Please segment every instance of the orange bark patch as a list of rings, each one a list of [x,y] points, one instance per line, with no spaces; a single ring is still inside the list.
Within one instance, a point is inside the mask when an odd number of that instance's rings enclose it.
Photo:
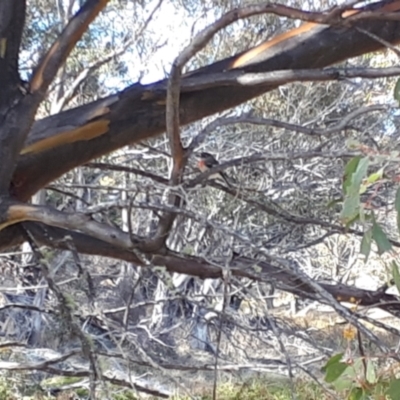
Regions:
[[[314,27],[319,25],[315,23],[307,23],[299,27],[277,36],[271,40],[263,43],[250,50],[244,54],[234,61],[231,68],[237,68],[241,67],[246,66],[248,62],[249,62],[259,54],[263,52],[267,49],[281,42],[293,37],[301,34],[301,33],[310,31]]]
[[[0,225],[0,230],[17,223],[25,221],[32,218],[29,218],[30,213],[34,210],[34,207],[27,205],[22,204],[20,205],[11,205],[7,211],[6,218],[7,220],[1,224]]]
[[[279,43],[296,36],[310,31],[317,26],[321,27],[325,25],[316,23],[310,22],[301,25],[301,26],[279,35],[274,38],[263,43],[250,50],[241,56],[233,62],[231,68],[238,68],[246,66],[253,59],[259,54],[263,52],[269,48]],[[392,12],[400,10],[400,1],[395,1],[395,2],[388,4],[377,10],[374,10],[378,13],[385,12]],[[360,10],[353,9],[355,10],[347,10],[342,14],[343,18],[346,18],[356,14],[360,13]]]
[[[49,61],[57,50],[58,50],[59,46],[59,42],[58,41],[53,44],[53,45],[49,51],[46,55],[45,59],[44,59],[39,68],[34,75],[31,82],[30,89],[32,93],[35,92],[42,86],[43,82],[43,72]]]
[[[59,134],[42,140],[32,144],[23,148],[20,154],[36,153],[55,148],[63,145],[77,142],[82,141],[88,141],[92,139],[100,136],[108,132],[110,120],[103,119],[93,122],[87,124],[81,127],[74,130],[63,132]]]

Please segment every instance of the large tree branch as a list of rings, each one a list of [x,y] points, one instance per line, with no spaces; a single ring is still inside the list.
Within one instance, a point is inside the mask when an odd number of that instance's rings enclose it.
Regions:
[[[70,249],[71,240],[79,253],[98,255],[128,261],[144,267],[150,266],[139,259],[134,252],[126,248],[108,243],[81,233],[70,231],[33,222],[25,222],[27,228],[40,244],[62,249]],[[247,257],[236,257],[232,260],[229,268],[233,276],[247,278],[258,281],[272,282],[279,289],[302,297],[322,301],[315,289],[297,273],[275,262],[255,259]],[[337,301],[344,302],[357,303],[361,306],[375,306],[396,316],[400,317],[400,305],[396,296],[388,294],[383,290],[374,291],[361,289],[343,284],[331,284],[316,282],[320,287],[334,297]],[[157,254],[152,257],[151,265],[164,266],[167,271],[185,274],[198,277],[202,279],[212,278],[217,279],[223,277],[223,268],[211,264],[200,257],[179,254],[175,252],[169,251],[165,254]],[[16,225],[13,237],[14,243],[23,242],[23,235],[16,234],[18,228]]]
[[[165,131],[165,121],[166,81],[150,85],[134,85],[120,93],[78,108],[38,121],[34,126],[19,159],[13,180],[14,194],[21,200],[25,200],[46,184],[73,168],[128,144],[136,143]],[[221,61],[193,72],[182,78],[182,89],[190,79],[199,78],[203,79],[213,73],[220,73],[234,69],[241,69],[236,73],[264,72],[287,69],[316,68],[323,67],[362,54],[384,48],[383,44],[359,31],[359,27],[368,31],[391,43],[397,43],[400,39],[400,21],[360,20],[353,23],[339,26],[327,26],[312,24],[307,24],[260,45],[248,51]],[[273,89],[277,85],[261,84],[255,86],[235,85],[224,82],[205,89],[186,89],[180,96],[180,124],[186,124],[242,103],[247,100]],[[400,7],[400,0],[390,4]],[[379,5],[383,8],[388,3],[382,1]]]
[[[7,217],[0,221],[0,231],[7,227],[21,222],[32,221],[42,222],[47,225],[60,227],[82,232],[90,236],[111,244],[117,244],[124,248],[129,249],[133,246],[130,236],[118,229],[111,226],[100,223],[81,213],[66,213],[44,206],[29,205],[12,201],[5,200],[0,205],[0,215]]]
[[[79,242],[85,245],[77,247],[77,251],[90,255],[98,255],[106,257],[124,260],[138,265],[142,262],[131,249],[125,249],[120,246],[106,242],[85,234],[74,231],[70,231],[36,222],[24,222],[24,225],[41,244],[47,246],[64,250],[71,250],[71,241],[73,241],[75,247]],[[20,244],[25,240],[23,233],[19,225],[15,225],[9,228],[10,234],[1,241],[0,249]]]

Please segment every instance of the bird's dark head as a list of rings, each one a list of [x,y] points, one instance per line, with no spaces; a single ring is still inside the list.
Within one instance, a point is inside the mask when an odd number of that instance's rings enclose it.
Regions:
[[[211,168],[217,164],[219,164],[218,163],[213,156],[209,153],[205,152],[200,152],[202,153],[197,153],[196,158],[197,156],[197,165],[199,169],[203,172]]]
[[[205,152],[201,152],[200,154],[200,158],[205,159],[213,158],[213,156],[209,153]]]

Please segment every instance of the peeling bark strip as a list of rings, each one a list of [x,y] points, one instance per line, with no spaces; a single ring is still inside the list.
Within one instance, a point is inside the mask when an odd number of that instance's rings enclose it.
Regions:
[[[22,155],[30,153],[36,153],[48,150],[53,149],[61,145],[69,144],[80,141],[88,141],[102,135],[108,131],[109,127],[109,121],[105,120],[98,120],[100,121],[90,122],[76,129],[70,131],[66,131],[59,134],[59,135],[50,137],[41,141],[35,143],[22,149],[20,154]]]
[[[21,200],[26,200],[39,189],[66,172],[89,161],[129,144],[137,143],[143,140],[163,133],[166,127],[165,120],[166,80],[154,84],[143,86],[139,84],[133,85],[117,95],[44,119],[35,123],[26,142],[27,149],[20,156],[13,180],[14,195]],[[307,69],[324,67],[364,53],[383,49],[384,45],[358,30],[365,30],[392,44],[400,42],[400,21],[361,19],[362,13],[350,16],[341,24],[335,26],[308,24],[262,44],[248,51],[192,72],[182,78],[182,88],[188,79],[199,78],[203,81],[213,73],[226,71],[239,66],[242,72],[264,72],[289,69]],[[210,82],[208,89],[188,90],[181,94],[180,103],[180,123],[184,125],[240,104],[254,97],[274,89],[277,85],[240,86]],[[109,112],[97,118],[104,122],[98,124],[99,134],[89,130],[92,138],[88,140],[88,131],[81,127],[95,121],[87,115],[95,113],[103,102],[108,103]],[[400,9],[400,0],[374,4],[375,12],[380,12],[388,7],[391,11]],[[69,135],[74,137],[73,143],[67,139]],[[52,165],[51,169],[46,167]],[[352,21],[356,17],[360,18]]]

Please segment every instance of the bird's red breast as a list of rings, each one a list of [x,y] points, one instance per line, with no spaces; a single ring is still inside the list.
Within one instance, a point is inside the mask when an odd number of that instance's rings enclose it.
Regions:
[[[204,172],[209,169],[206,164],[205,160],[204,159],[200,159],[198,162],[198,167],[200,170],[200,171]]]

